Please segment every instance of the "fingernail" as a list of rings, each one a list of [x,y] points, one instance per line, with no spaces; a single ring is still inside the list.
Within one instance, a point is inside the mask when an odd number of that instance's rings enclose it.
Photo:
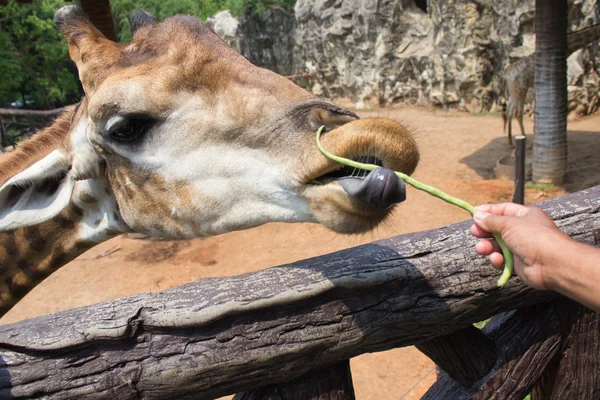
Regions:
[[[476,221],[482,221],[490,215],[489,213],[482,211],[476,211],[473,216],[473,219]]]

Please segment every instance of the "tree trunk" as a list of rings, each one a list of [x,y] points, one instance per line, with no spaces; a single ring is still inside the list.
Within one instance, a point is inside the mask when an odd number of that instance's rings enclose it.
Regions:
[[[536,58],[535,81],[535,114],[533,164],[533,180],[537,182],[550,182],[561,186],[565,180],[567,153],[566,121],[567,117],[567,80],[566,67],[567,45],[567,0],[536,0]]]
[[[117,41],[116,31],[114,24],[109,0],[81,0],[80,3],[84,11],[88,16],[93,25],[107,38],[113,41]]]

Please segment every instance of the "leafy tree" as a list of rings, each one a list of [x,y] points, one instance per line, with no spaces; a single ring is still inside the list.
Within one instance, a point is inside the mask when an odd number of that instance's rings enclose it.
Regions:
[[[30,4],[17,4],[12,0],[5,6],[0,6],[0,69],[2,76],[0,80],[0,105],[7,106],[16,101],[28,108],[52,108],[76,102],[81,97],[82,91],[79,84],[75,67],[68,57],[68,48],[66,42],[54,26],[53,17],[56,10],[66,3],[62,0],[35,0]]]
[[[230,10],[233,15],[240,17],[245,15],[256,14],[261,15],[268,7],[275,6],[280,6],[289,11],[293,10],[295,0],[111,0],[111,7],[118,31],[118,37],[121,42],[127,42],[131,40],[131,34],[128,22],[128,16],[135,10],[142,9],[152,14],[158,20],[162,20],[172,15],[181,14],[193,15],[204,20],[222,10]]]
[[[74,103],[83,95],[74,64],[69,60],[67,43],[53,25],[53,17],[57,9],[68,3],[63,0],[35,0],[29,4],[18,4],[13,0],[9,0],[7,6],[0,6],[0,106],[6,107],[17,100],[20,107],[33,108],[52,108]],[[121,42],[131,41],[131,34],[128,22],[128,16],[137,9],[143,9],[151,13],[159,20],[178,14],[194,15],[204,20],[222,10],[229,9],[234,15],[239,16],[263,13],[266,8],[277,5],[291,11],[296,0],[111,0],[111,6],[118,32],[118,37]]]

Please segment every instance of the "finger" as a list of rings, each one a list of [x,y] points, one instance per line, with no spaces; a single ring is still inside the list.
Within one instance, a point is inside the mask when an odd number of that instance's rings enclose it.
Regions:
[[[483,240],[485,241],[481,241],[476,244],[475,249],[478,254],[486,256],[491,254],[496,251],[496,246],[494,245],[494,241],[490,240]]]
[[[504,267],[504,256],[499,252],[495,252],[490,255],[490,260],[492,264],[493,267],[501,271]]]
[[[482,211],[490,214],[508,216],[523,216],[529,211],[529,207],[528,207],[514,203],[502,203],[498,204],[491,204],[474,207],[478,211]]]
[[[476,211],[473,217],[476,224],[482,229],[489,232],[501,234],[507,227],[510,222],[516,217],[501,216],[492,214],[482,211]]]
[[[489,238],[493,236],[490,232],[486,231],[480,227],[476,224],[473,224],[471,227],[470,232],[472,235],[478,238]]]

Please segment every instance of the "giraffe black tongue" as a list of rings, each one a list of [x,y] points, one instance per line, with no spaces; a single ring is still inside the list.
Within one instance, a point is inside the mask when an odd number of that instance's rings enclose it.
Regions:
[[[352,178],[352,177],[338,179],[339,183],[348,194],[364,201],[371,206],[381,209],[385,209],[406,199],[406,186],[403,180],[398,177],[392,170],[385,168],[377,168],[369,173],[367,177],[363,179]]]

